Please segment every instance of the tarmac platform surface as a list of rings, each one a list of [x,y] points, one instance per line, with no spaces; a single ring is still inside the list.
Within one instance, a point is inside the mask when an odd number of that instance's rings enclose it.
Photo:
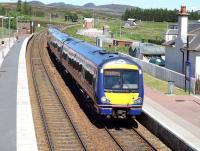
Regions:
[[[26,69],[26,61],[25,57],[26,51],[26,47],[29,37],[23,36],[17,41],[13,45],[10,50],[6,45],[4,48],[4,57],[1,57],[0,72],[0,135],[0,151],[15,151],[17,150],[22,151],[37,151],[37,146],[34,128],[32,115],[30,102],[29,97],[27,76]],[[2,48],[1,51],[2,53]]]
[[[18,60],[21,47],[22,44],[25,37],[21,38],[20,39],[20,40],[13,45],[8,53],[5,57],[0,68],[0,135],[0,150],[5,151],[9,151],[16,150],[16,106],[17,90]]]
[[[198,96],[189,95],[181,96],[172,95],[170,96],[162,93],[149,87],[145,86],[145,94],[143,111],[150,115],[149,116],[155,120],[160,124],[167,129],[177,137],[183,142],[184,142],[193,149],[196,150],[200,150],[200,97]]]

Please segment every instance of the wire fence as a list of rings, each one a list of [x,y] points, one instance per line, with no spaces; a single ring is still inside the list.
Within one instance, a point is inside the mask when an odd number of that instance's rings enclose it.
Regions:
[[[196,94],[200,94],[200,76],[198,76],[196,82]]]
[[[2,30],[2,28],[0,28],[0,39],[7,38],[9,37],[9,29],[5,28]],[[11,29],[10,32],[10,37],[15,37],[16,31],[16,30]]]

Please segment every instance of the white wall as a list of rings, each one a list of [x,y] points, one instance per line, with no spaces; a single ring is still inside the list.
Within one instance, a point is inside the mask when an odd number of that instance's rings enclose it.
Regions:
[[[181,47],[176,45],[176,47],[166,47],[165,62],[165,67],[169,69],[177,72],[182,73],[182,52],[180,50]]]
[[[196,73],[196,57],[197,53],[192,51],[192,52],[189,53],[189,61],[191,64],[191,76],[194,77],[195,77]],[[185,52],[185,60],[187,56],[186,55],[188,53]]]
[[[183,39],[185,43],[187,41],[188,27],[188,16],[186,15],[187,16],[182,16],[182,15],[178,17],[179,30],[178,28],[179,37]]]
[[[166,47],[165,63],[165,67],[169,69],[177,72],[182,73],[182,65],[183,55],[182,57],[183,53],[180,50],[182,44],[177,42],[176,45],[176,47]],[[196,77],[197,68],[199,69],[198,71],[200,74],[200,62],[199,60],[197,65],[196,63],[196,59],[198,55],[200,58],[200,52],[198,52],[190,51],[189,56],[189,60],[191,63],[191,75],[192,77]],[[184,51],[184,63],[187,59],[187,53],[188,52]],[[185,63],[184,64],[185,66]],[[185,67],[184,68],[185,70]]]
[[[200,76],[200,53],[199,51],[199,56],[196,57],[196,75],[197,77]]]
[[[177,35],[165,35],[165,42],[170,41],[176,39]]]

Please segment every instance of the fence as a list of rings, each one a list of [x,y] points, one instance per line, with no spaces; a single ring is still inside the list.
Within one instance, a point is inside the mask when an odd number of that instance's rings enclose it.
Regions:
[[[2,28],[0,26],[0,39],[7,38],[9,37],[9,30],[6,28],[5,27],[2,32]],[[16,30],[11,29],[10,32],[10,37],[14,37],[16,32]]]
[[[176,72],[157,65],[152,64],[130,56],[126,54],[120,53],[123,56],[125,56],[129,58],[137,63],[142,67],[143,71],[159,79],[166,81],[174,81],[176,86],[184,89],[185,87],[185,75],[181,74]],[[191,78],[191,92],[195,94],[195,88],[196,82],[195,78]]]
[[[198,76],[197,79],[196,84],[196,88],[195,86],[196,90],[196,94],[200,94],[200,76]]]

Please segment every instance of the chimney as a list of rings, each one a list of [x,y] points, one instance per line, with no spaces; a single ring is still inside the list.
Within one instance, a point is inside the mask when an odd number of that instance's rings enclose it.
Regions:
[[[178,15],[178,22],[179,30],[178,28],[179,38],[181,38],[185,44],[187,41],[188,26],[188,16],[187,12],[186,7],[187,6],[183,5],[182,4],[181,9]]]

